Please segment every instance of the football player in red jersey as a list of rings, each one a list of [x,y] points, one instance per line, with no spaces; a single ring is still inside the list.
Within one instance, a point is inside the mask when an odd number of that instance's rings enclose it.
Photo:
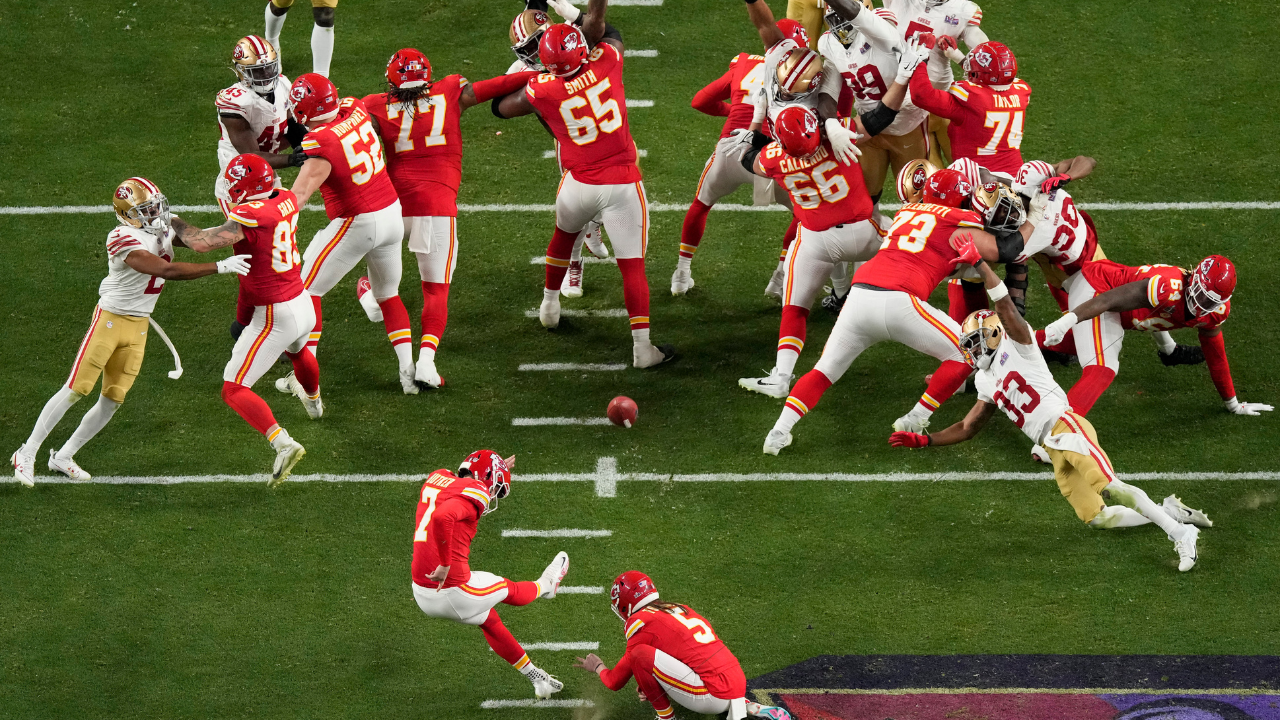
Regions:
[[[984,218],[970,208],[973,189],[959,172],[943,168],[927,178],[922,203],[905,205],[899,210],[878,253],[855,272],[849,302],[843,308],[814,369],[798,380],[772,430],[764,441],[764,453],[776,455],[792,441],[791,429],[819,400],[824,393],[865,349],[884,340],[894,340],[943,361],[930,380],[927,394],[939,404],[951,396],[972,372],[963,360],[958,344],[959,324],[926,302],[930,294],[957,266],[982,260],[997,261],[999,253],[994,236],[983,230]],[[966,235],[973,237],[966,253],[960,254],[958,239]]]
[[[1026,113],[1032,89],[1017,77],[1017,63],[1012,51],[1000,42],[989,41],[972,48],[965,60],[966,79],[953,83],[947,91],[934,89],[926,67],[918,66],[910,82],[911,99],[915,105],[949,121],[948,131],[953,159],[970,158],[991,171],[1015,174],[1023,163],[1020,150]]]
[[[620,41],[604,36],[607,0],[591,0],[582,29],[567,24],[551,25],[542,34],[539,57],[548,71],[529,83],[524,92],[504,97],[494,111],[504,119],[537,112],[558,140],[561,163],[567,171],[557,192],[556,229],[547,251],[544,294],[538,317],[545,328],[557,328],[560,318],[560,291],[574,242],[585,225],[598,214],[602,216],[617,257],[633,339],[633,365],[639,369],[661,364],[676,358],[672,346],[656,347],[650,340],[649,291],[644,265],[648,239],[648,208],[640,172],[636,162],[637,152],[628,127],[625,94],[622,77],[623,53]]]
[[[768,706],[746,700],[746,678],[737,659],[717,635],[707,620],[688,606],[662,600],[651,578],[642,572],[631,570],[618,575],[611,588],[611,608],[623,622],[627,647],[624,656],[610,669],[595,653],[576,659],[575,666],[596,673],[609,690],[618,691],[634,676],[642,697],[651,703],[659,720],[670,720],[675,717],[671,700],[691,711],[707,715],[726,713],[727,720],[738,720],[747,716],[783,720],[791,717],[784,708]]]
[[[1224,256],[1214,255],[1205,258],[1192,272],[1170,265],[1147,265],[1131,267],[1105,260],[1085,264],[1069,291],[1070,312],[1044,328],[1044,344],[1051,346],[1061,343],[1069,331],[1073,333],[1076,352],[1083,369],[1081,378],[1067,394],[1072,406],[1080,415],[1086,415],[1114,378],[1119,367],[1118,358],[1125,330],[1149,331],[1197,328],[1201,347],[1214,384],[1230,413],[1253,416],[1274,408],[1267,404],[1238,402],[1220,328],[1231,312],[1230,300],[1236,285],[1236,267]]]
[[[418,394],[412,355],[412,338],[408,314],[398,293],[402,272],[401,243],[404,233],[400,202],[384,165],[382,146],[364,104],[355,97],[339,98],[336,87],[325,77],[310,72],[295,80],[290,91],[290,113],[309,130],[301,145],[308,156],[292,188],[301,207],[320,188],[330,224],[318,233],[305,250],[302,278],[315,306],[315,326],[308,347],[315,354],[322,329],[321,298],[362,260],[366,260],[372,292],[383,314],[383,321],[398,361],[400,381],[404,394]]]
[[[498,500],[510,494],[514,456],[505,460],[492,450],[479,450],[466,457],[456,474],[442,468],[431,473],[422,486],[416,512],[411,573],[413,595],[421,610],[428,616],[480,627],[491,649],[531,681],[537,698],[544,699],[564,688],[561,682],[533,664],[494,610],[499,603],[522,607],[538,599],[553,599],[570,566],[567,553],[559,552],[536,581],[513,581],[486,572],[470,570],[469,551],[481,517],[495,510]]]
[[[242,154],[230,162],[224,174],[231,201],[235,203],[224,226],[202,230],[175,218],[174,226],[179,238],[190,248],[210,248],[233,244],[235,252],[251,255],[251,270],[241,281],[240,298],[253,307],[252,319],[235,343],[232,355],[224,369],[222,395],[225,402],[269,441],[276,453],[269,485],[273,487],[285,480],[306,451],[276,421],[268,405],[251,389],[254,383],[273,366],[283,351],[292,362],[294,371],[290,376],[291,390],[297,395],[312,420],[324,414],[319,389],[319,367],[314,354],[304,351],[315,322],[314,308],[299,275],[300,259],[296,245],[296,229],[302,204],[291,191],[276,188],[277,178],[271,166],[257,154]]]
[[[386,68],[388,91],[363,98],[372,125],[381,137],[387,153],[387,170],[402,205],[404,233],[417,260],[423,291],[422,329],[419,356],[415,370],[415,381],[435,389],[444,383],[435,366],[436,352],[447,323],[449,289],[457,259],[458,246],[456,237],[457,195],[461,177],[462,145],[460,115],[471,106],[520,90],[536,73],[516,73],[474,83],[457,74],[434,80],[429,59],[417,49],[407,48],[395,52]]]
[[[785,107],[773,125],[777,140],[758,153],[748,152],[741,164],[752,167],[755,174],[770,178],[790,192],[796,217],[801,221],[799,231],[788,252],[784,298],[775,366],[766,378],[740,378],[740,387],[782,400],[789,393],[795,365],[804,345],[808,314],[816,296],[837,262],[864,262],[877,254],[883,236],[872,219],[873,205],[859,165],[838,163],[830,143],[821,137],[816,113],[802,106]]]

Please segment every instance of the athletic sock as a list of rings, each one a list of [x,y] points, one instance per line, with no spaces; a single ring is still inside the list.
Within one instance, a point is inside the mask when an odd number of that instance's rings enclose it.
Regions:
[[[796,238],[799,226],[799,221],[798,216],[793,215],[791,222],[784,234],[782,249],[782,253],[780,257],[780,261],[784,259],[787,252],[792,243]]]
[[[972,369],[967,363],[948,360],[943,362],[933,374],[925,392],[909,413],[911,418],[925,421],[960,388],[972,373]]]
[[[773,429],[789,433],[796,423],[819,402],[820,398],[832,384],[825,374],[818,370],[814,369],[805,374],[795,385],[785,403],[783,410]]]
[[[101,394],[97,403],[84,416],[72,435],[56,454],[59,459],[65,460],[70,459],[90,440],[94,437],[105,427],[121,404],[114,401]]]
[[[280,48],[279,42],[280,34],[284,23],[287,17],[287,14],[277,16],[272,11],[272,3],[268,2],[265,11],[265,39],[278,49]]]
[[[1073,411],[1082,416],[1086,416],[1102,393],[1106,390],[1114,379],[1116,374],[1114,370],[1096,365],[1084,367],[1081,377],[1069,391],[1067,397]]]
[[[1127,484],[1117,479],[1113,479],[1107,488],[1111,493],[1111,497],[1117,500],[1122,504],[1135,510],[1159,526],[1172,539],[1175,533],[1181,534],[1182,524],[1173,518],[1159,506],[1154,503],[1141,488]]]
[[[489,645],[499,656],[526,675],[537,669],[531,662],[522,648],[502,622],[496,611],[491,609],[485,620],[480,626]]]
[[[1067,312],[1069,308],[1068,299],[1068,293],[1060,288],[1055,287],[1048,283],[1047,286],[1051,295],[1057,303],[1063,313]]]
[[[328,77],[330,73],[330,66],[334,48],[334,27],[325,28],[314,24],[312,34],[311,43],[313,59],[313,72]]]
[[[309,397],[313,399],[319,394],[319,368],[317,359],[314,354],[304,351],[296,353],[286,353],[290,359],[294,370],[295,378]]]
[[[269,407],[261,398],[248,387],[235,383],[224,381],[222,395],[224,402],[234,410],[249,424],[256,430],[267,437],[269,441],[274,439],[270,433],[279,428]]]
[[[518,606],[527,605],[535,601],[544,590],[537,581],[515,581],[507,580],[507,586],[508,592],[507,596],[502,602],[509,605]]]
[[[321,337],[323,321],[322,306],[322,296],[311,295],[316,320],[313,330],[310,335],[307,345],[307,349],[311,351],[313,355],[317,355],[318,347],[318,343]]]
[[[847,262],[834,263],[830,276],[833,290],[837,297],[844,297],[849,291],[851,284],[851,273]]]
[[[1110,529],[1134,527],[1151,523],[1152,521],[1137,511],[1122,505],[1110,505],[1104,507],[1095,518],[1088,523],[1092,527],[1103,529]]]
[[[554,290],[557,294],[562,286],[572,252],[573,245],[576,241],[577,235],[561,229],[557,226],[547,248],[544,290]]]
[[[1167,331],[1157,331],[1152,333],[1153,339],[1157,346],[1158,351],[1164,355],[1168,355],[1174,352],[1176,348],[1176,343]]]
[[[391,342],[401,369],[413,366],[412,349],[412,336],[409,317],[402,300],[397,294],[384,300],[379,301],[379,305],[383,312],[384,324],[388,337]]]
[[[708,214],[711,208],[695,198],[691,204],[683,221],[679,251],[679,261],[691,260],[697,251],[704,234]]]
[[[780,373],[793,376],[798,357],[802,351],[806,337],[807,319],[810,309],[795,305],[785,305],[782,310],[776,361],[775,366]]]
[[[643,258],[618,258],[617,263],[623,279],[624,302],[629,316],[634,344],[648,344],[650,321],[649,313],[650,305],[649,291]]]
[[[84,397],[64,385],[47,402],[40,414],[30,436],[24,446],[33,453],[37,452],[50,433],[63,417],[69,408]]]
[[[450,287],[449,283],[436,283],[422,282],[423,299],[424,303],[421,318],[421,328],[420,355],[429,351],[433,358],[447,324],[448,314],[448,296]]]

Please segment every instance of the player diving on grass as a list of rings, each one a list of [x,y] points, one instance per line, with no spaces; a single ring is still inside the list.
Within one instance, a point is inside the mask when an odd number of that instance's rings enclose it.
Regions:
[[[708,621],[688,606],[661,600],[656,586],[646,574],[632,570],[618,576],[611,587],[611,608],[623,622],[626,641],[625,655],[610,669],[595,653],[576,659],[575,666],[596,673],[607,688],[620,691],[634,676],[640,698],[652,705],[659,720],[670,720],[675,717],[671,700],[693,712],[708,715],[727,713],[726,720],[740,720],[748,716],[780,720],[790,720],[790,714],[783,708],[763,705],[746,700],[746,678],[737,659],[716,634]]]
[[[492,450],[479,450],[466,457],[456,474],[442,468],[431,473],[422,486],[416,512],[412,565],[412,591],[419,608],[429,617],[446,619],[467,625],[479,626],[492,650],[531,681],[536,697],[545,699],[564,688],[561,682],[533,664],[493,608],[500,603],[516,606],[527,605],[538,599],[554,599],[570,565],[567,553],[559,552],[536,581],[513,581],[485,572],[469,569],[470,546],[481,518],[496,509],[497,501],[510,495],[514,457],[504,459]]]
[[[214,263],[173,262],[174,248],[185,246],[174,232],[167,198],[147,179],[133,176],[117,186],[112,206],[120,224],[106,236],[108,275],[99,286],[100,298],[66,384],[46,403],[27,441],[11,457],[16,479],[30,488],[34,485],[36,456],[42,444],[70,407],[88,395],[102,376],[101,396],[62,448],[51,452],[47,468],[75,480],[88,480],[92,477],[75,462],[74,454],[105,427],[125,398],[137,376],[143,360],[150,316],[168,280],[190,280],[218,273],[250,273],[249,255],[239,254]],[[192,249],[204,253],[214,248],[187,244]]]
[[[980,272],[996,313],[984,309],[969,315],[962,327],[960,346],[966,362],[978,371],[975,382],[979,400],[963,420],[939,432],[928,435],[899,431],[889,436],[891,446],[915,448],[960,443],[975,436],[998,409],[1004,412],[1032,441],[1045,447],[1054,467],[1054,475],[1062,495],[1068,500],[1081,520],[1096,528],[1118,528],[1154,523],[1167,533],[1179,557],[1179,571],[1189,571],[1196,563],[1199,528],[1213,525],[1203,512],[1188,507],[1172,494],[1157,506],[1143,490],[1119,480],[1089,421],[1072,410],[1066,392],[1057,384],[1037,346],[1032,328],[1022,319],[1001,280],[980,257],[970,238],[960,237],[957,250]]]

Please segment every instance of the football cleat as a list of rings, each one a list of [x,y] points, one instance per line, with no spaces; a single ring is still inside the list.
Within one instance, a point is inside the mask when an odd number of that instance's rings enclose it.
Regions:
[[[1166,366],[1189,365],[1194,365],[1204,363],[1205,359],[1203,351],[1199,346],[1193,345],[1176,344],[1174,350],[1167,354],[1157,351],[1162,364]]]
[[[432,389],[438,389],[444,385],[444,380],[439,374],[434,363],[434,359],[425,355],[420,355],[415,367],[414,379],[418,383]]]
[[[1186,572],[1192,569],[1196,564],[1198,557],[1196,545],[1200,529],[1192,524],[1183,528],[1183,532],[1181,536],[1174,540],[1175,549],[1179,557],[1179,564],[1178,568],[1180,572]]]
[[[571,261],[562,283],[560,291],[561,295],[571,298],[577,298],[583,295],[582,285],[583,277],[583,268],[584,264],[582,260]]]
[[[677,296],[684,295],[696,285],[691,275],[690,268],[684,268],[677,266],[673,273],[671,281],[671,292],[673,296]]]
[[[792,442],[792,434],[776,429],[772,429],[766,437],[763,447],[763,452],[766,454],[777,456],[781,449],[788,447]]]
[[[61,459],[57,457],[57,452],[51,449],[48,465],[49,470],[60,473],[73,480],[82,481],[87,481],[93,477],[81,468],[74,460],[73,458]]]
[[[569,558],[566,552],[560,551],[544,570],[538,581],[539,587],[546,588],[538,597],[542,599],[554,599],[559,587],[569,568]]]
[[[606,259],[610,256],[610,252],[607,246],[603,243],[601,227],[598,223],[593,222],[588,225],[589,229],[586,233],[584,239],[585,247],[596,257],[600,259]]]
[[[285,376],[277,379],[274,384],[277,391],[286,394],[294,394],[291,386],[290,379],[293,375],[293,371],[291,371]]]
[[[1043,446],[1037,444],[1033,446],[1031,453],[1033,461],[1039,462],[1040,463],[1052,465],[1052,460]]]
[[[34,487],[34,471],[35,455],[34,451],[27,452],[25,443],[11,456],[11,462],[15,470],[15,478],[24,485],[28,487]]]
[[[320,419],[323,415],[323,403],[318,389],[314,398],[309,397],[304,389],[296,378],[294,373],[290,372],[285,378],[288,382],[292,393],[300,400],[310,419]]]
[[[924,434],[930,424],[930,419],[918,420],[909,413],[894,421],[892,427],[894,431]]]
[[[1212,527],[1213,523],[1204,512],[1187,506],[1175,495],[1170,495],[1163,500],[1162,507],[1168,514],[1180,523],[1193,525],[1204,528]]]
[[[778,399],[784,399],[788,396],[794,375],[781,373],[776,367],[771,369],[766,377],[756,378],[741,378],[738,383],[742,388]]]
[[[782,299],[786,275],[785,262],[779,261],[764,292],[765,296],[780,300]]]
[[[756,711],[750,714],[758,718],[765,718],[768,720],[792,720],[792,717],[786,709],[775,706],[766,706],[761,705],[748,709]]]
[[[558,327],[560,320],[560,314],[561,310],[558,298],[550,299],[544,297],[539,309],[539,319],[544,328],[553,329]]]
[[[673,345],[655,346],[651,343],[644,345],[633,345],[633,366],[637,368],[648,368],[677,360],[678,356]]]
[[[275,488],[286,480],[296,465],[306,454],[305,448],[295,441],[282,430],[281,435],[273,445],[277,453],[274,463],[271,477],[268,481],[268,487]]]
[[[415,380],[416,371],[414,365],[399,368],[398,376],[402,386],[403,393],[407,395],[415,395],[419,393],[419,388]]]
[[[371,291],[371,284],[367,276],[363,276],[359,280],[356,287],[357,297],[368,318],[372,322],[383,322],[383,314],[381,309]]]
[[[833,287],[829,292],[828,296],[823,298],[821,304],[824,310],[833,315],[838,317],[849,295],[848,291],[842,296],[837,296]]]
[[[551,695],[560,691],[564,688],[563,683],[543,670],[535,667],[531,670],[527,676],[533,685],[536,697],[539,699],[548,699]]]

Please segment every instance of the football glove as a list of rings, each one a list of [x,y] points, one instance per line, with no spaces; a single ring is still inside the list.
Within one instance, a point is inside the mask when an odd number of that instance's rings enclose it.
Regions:
[[[247,254],[234,255],[216,263],[218,274],[234,273],[241,276],[247,275],[250,270],[250,264],[247,260],[252,256]]]
[[[972,237],[968,232],[957,237],[956,244],[956,249],[959,256],[951,261],[953,266],[966,265],[975,266],[983,261],[980,251],[973,242]]]
[[[1057,345],[1062,342],[1066,335],[1078,322],[1077,315],[1073,312],[1068,312],[1066,315],[1051,323],[1044,328],[1045,338],[1043,343],[1047,346],[1052,346]]]
[[[1272,405],[1259,403],[1241,403],[1235,396],[1224,402],[1226,407],[1231,412],[1238,415],[1244,415],[1257,416],[1264,412],[1273,411],[1274,409]]]
[[[1041,183],[1040,188],[1041,192],[1046,193],[1051,193],[1055,190],[1068,184],[1072,178],[1064,173],[1053,176],[1046,179]]]
[[[308,158],[308,155],[303,151],[299,151],[290,154],[289,159],[289,166],[294,167],[302,167]]]
[[[828,139],[839,161],[849,166],[857,162],[862,152],[855,146],[859,135],[854,131],[850,130],[834,118],[828,118],[824,124]]]
[[[559,15],[563,18],[565,22],[571,24],[575,22],[581,14],[580,10],[567,0],[547,0],[547,4]]]
[[[895,431],[890,435],[889,444],[894,447],[919,448],[929,446],[931,443],[930,437],[926,434],[922,434],[902,431]]]
[[[918,34],[908,41],[899,61],[896,82],[902,84],[908,84],[916,68],[922,61],[926,61],[929,53],[922,40],[924,34]]]

